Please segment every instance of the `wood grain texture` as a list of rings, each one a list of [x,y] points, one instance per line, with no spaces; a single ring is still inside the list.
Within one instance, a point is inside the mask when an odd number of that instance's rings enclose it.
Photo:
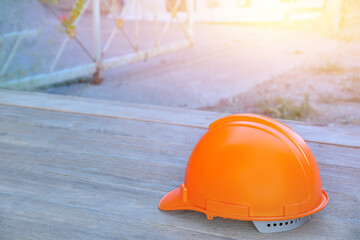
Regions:
[[[202,127],[198,128],[187,124],[170,124],[159,122],[132,120],[127,118],[107,117],[81,113],[75,113],[10,106],[0,105],[0,239],[311,239],[360,239],[360,149],[346,144],[339,146],[317,142],[308,142],[317,160],[321,174],[323,186],[330,196],[329,205],[322,211],[314,215],[310,221],[298,229],[283,233],[261,234],[256,231],[251,222],[217,218],[209,222],[204,214],[190,211],[162,212],[157,207],[158,202],[165,193],[179,186],[183,181],[187,160],[196,142],[207,130]],[[182,119],[182,112],[173,111],[173,118]],[[158,114],[152,107],[153,115]],[[106,103],[101,102],[99,108]]]
[[[106,117],[141,121],[194,127],[207,129],[210,123],[229,114],[225,113],[211,112],[185,109],[143,105],[86,98],[39,93],[3,90],[0,89],[0,104],[4,105],[43,109],[50,111],[56,111]],[[360,131],[352,132],[343,132],[342,129],[334,128],[309,126],[304,123],[300,122],[285,120],[279,120],[286,124],[300,134],[307,141],[331,144],[336,145],[342,145],[359,148],[360,144]]]

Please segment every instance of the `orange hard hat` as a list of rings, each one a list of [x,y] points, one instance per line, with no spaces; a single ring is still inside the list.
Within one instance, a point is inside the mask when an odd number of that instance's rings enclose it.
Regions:
[[[208,132],[202,137],[195,147],[189,159],[186,170],[184,183],[178,188],[166,194],[159,203],[159,209],[164,210],[195,210],[206,214],[210,221],[214,216],[233,219],[253,221],[259,232],[273,232],[290,230],[302,225],[313,214],[323,209],[328,204],[328,197],[325,191],[323,190],[317,163],[310,149],[303,139],[293,130],[285,125],[268,117],[252,114],[238,114],[225,117],[210,124]]]

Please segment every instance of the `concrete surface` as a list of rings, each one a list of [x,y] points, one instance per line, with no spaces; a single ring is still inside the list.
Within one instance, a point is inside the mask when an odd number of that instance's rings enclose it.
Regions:
[[[271,79],[305,62],[314,61],[324,54],[336,49],[338,42],[309,31],[298,31],[282,28],[236,25],[226,25],[196,24],[194,46],[189,49],[172,53],[144,62],[140,62],[104,72],[104,82],[99,87],[85,83],[59,86],[40,90],[53,93],[148,104],[179,107],[198,108],[215,104],[221,99],[228,98],[247,91],[258,84]],[[46,9],[40,8],[38,2],[31,0],[36,7],[29,7],[21,5],[16,9],[16,3],[5,17],[9,20],[9,24],[1,25],[1,33],[18,30],[32,28],[41,29],[39,36],[24,39],[12,61],[11,66],[5,76],[0,76],[0,81],[10,81],[14,79],[40,74],[48,73],[58,50],[65,36],[60,30],[59,20]],[[74,41],[69,41],[54,71],[78,66],[92,61]],[[77,36],[89,52],[93,52],[92,16],[88,13],[81,19],[77,28]],[[124,37],[118,34],[103,58],[113,57],[132,52]],[[145,49],[154,46],[153,25],[150,21],[142,21],[140,28],[140,49]],[[104,46],[114,26],[114,21],[109,19],[103,14],[101,19],[102,45]],[[168,43],[184,38],[180,28],[174,24],[166,35],[163,42]],[[126,21],[123,28],[134,42],[134,21]],[[10,50],[14,40],[2,42],[2,53]],[[0,54],[0,63],[4,61],[6,54]],[[20,19],[13,17],[17,15],[24,17]],[[21,28],[16,28],[19,22]],[[160,29],[165,23],[161,23]],[[58,10],[58,14],[63,13]]]
[[[306,61],[336,48],[336,41],[315,34],[282,29],[249,26],[196,24],[195,31],[196,35],[194,47],[186,50],[165,55],[154,59],[129,65],[108,71],[104,73],[104,81],[100,86],[90,85],[85,83],[49,88],[45,92],[121,101],[168,106],[196,108],[213,104],[224,98],[229,98],[235,95],[248,90],[257,84],[270,79]]]

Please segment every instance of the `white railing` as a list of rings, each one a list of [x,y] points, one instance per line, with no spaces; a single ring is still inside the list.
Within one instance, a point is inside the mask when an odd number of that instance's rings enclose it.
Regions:
[[[0,87],[19,89],[31,89],[58,83],[90,75],[93,75],[93,82],[97,84],[101,83],[102,79],[102,72],[105,70],[122,66],[134,62],[141,61],[192,46],[193,42],[193,10],[194,4],[193,0],[177,0],[173,6],[166,6],[171,10],[168,14],[168,19],[162,29],[159,29],[157,5],[159,4],[157,0],[153,0],[154,47],[141,50],[139,45],[141,34],[139,30],[140,20],[140,9],[142,2],[141,0],[127,0],[126,4],[119,17],[113,16],[114,22],[114,27],[109,37],[105,41],[104,47],[102,47],[101,30],[100,24],[101,18],[100,0],[87,0],[84,4],[79,16],[74,23],[75,27],[92,3],[93,33],[93,39],[94,47],[93,51],[89,51],[76,36],[71,39],[66,33],[54,58],[50,61],[48,72],[35,75],[7,81],[0,81]],[[59,70],[55,70],[67,44],[70,41],[75,41],[89,57],[91,59],[91,63],[84,64]],[[26,30],[26,31],[11,33],[6,35],[0,36],[0,39],[10,37],[16,37],[17,39],[11,50],[8,54],[5,62],[0,68],[0,76],[6,72],[21,41],[24,37],[36,34],[37,30]],[[109,58],[105,57],[110,45],[119,34],[128,42],[132,49],[131,53]],[[135,43],[130,39],[129,35],[122,26],[121,22],[124,21],[124,16],[130,7],[135,8]],[[162,44],[162,39],[167,32],[171,24],[179,24],[181,30],[184,34],[184,39],[174,42],[166,44]],[[177,14],[181,1],[186,1],[186,22],[180,20]],[[49,5],[46,7],[57,17],[56,11]],[[107,0],[102,2],[111,13]],[[165,0],[164,3],[170,4],[170,1]]]

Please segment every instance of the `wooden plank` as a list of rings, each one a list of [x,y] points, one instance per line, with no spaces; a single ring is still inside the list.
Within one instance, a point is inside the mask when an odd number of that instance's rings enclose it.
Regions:
[[[228,114],[184,109],[179,109],[155,106],[151,106],[94,99],[88,99],[70,96],[50,95],[50,94],[26,92],[4,90],[0,90],[0,104],[5,105],[41,109],[51,111],[59,111],[63,112],[122,119],[160,123],[199,128],[207,128],[208,124]],[[335,128],[309,126],[300,122],[280,120],[300,134],[306,140],[310,142],[326,143],[327,144],[360,148],[360,130],[355,132],[345,132],[341,129]]]
[[[6,129],[13,129],[12,134],[8,136],[7,141],[17,141],[16,137],[17,135],[19,140],[21,136],[30,143],[35,144],[34,138],[37,136],[38,146],[48,145],[49,140],[43,137],[41,132],[45,130],[48,137],[52,136],[55,139],[62,135],[63,143],[60,147],[65,149],[67,145],[74,151],[78,152],[84,150],[88,152],[98,151],[99,155],[108,155],[117,154],[129,158],[129,156],[147,157],[141,155],[141,150],[150,149],[146,154],[154,156],[159,164],[168,162],[169,158],[183,159],[182,164],[186,163],[187,159],[195,145],[202,136],[208,130],[189,127],[120,119],[110,119],[93,116],[87,116],[79,114],[69,114],[58,112],[52,112],[23,108],[18,109],[12,107],[0,106],[0,111],[3,115],[0,119],[0,126],[3,130],[0,132],[6,133]],[[312,149],[318,162],[326,164],[330,164],[338,166],[360,168],[360,150],[356,149],[342,148],[341,151],[335,146],[313,143],[309,143],[310,148]],[[32,130],[40,127],[41,131],[37,134]],[[166,156],[163,160],[159,154]],[[71,136],[67,132],[72,132]],[[79,146],[75,149],[73,146]]]
[[[41,142],[37,141],[38,137],[35,135],[31,140],[23,138],[17,142],[12,141],[7,138],[1,140],[0,151],[8,157],[1,162],[4,164],[26,166],[30,169],[35,169],[47,172],[57,172],[66,175],[71,175],[108,182],[123,184],[136,187],[153,189],[166,192],[172,188],[176,188],[182,183],[184,176],[188,152],[180,154],[180,157],[171,157],[169,154],[161,152],[161,146],[151,146],[155,151],[150,151],[150,146],[146,146],[146,142],[139,142],[140,147],[144,150],[135,150],[142,153],[132,155],[133,151],[128,151],[132,156],[130,158],[125,155],[123,150],[115,151],[108,153],[102,153],[103,147],[97,151],[90,150],[97,147],[89,143],[88,148],[78,149],[78,144],[73,144],[70,138],[65,138],[60,133],[57,136],[70,144],[64,148],[52,140],[52,134],[48,133],[48,138]],[[337,193],[341,193],[352,194],[355,201],[360,195],[359,188],[357,182],[353,179],[360,179],[359,169],[328,164],[324,164],[320,162],[319,166],[323,179],[324,189]],[[127,146],[116,145],[122,148],[127,148]],[[322,155],[319,151],[319,159],[322,159]],[[109,150],[114,145],[108,145]],[[20,145],[22,152],[18,151]],[[353,157],[359,154],[355,152]],[[49,162],[49,154],[52,158]],[[338,158],[335,154],[334,158]],[[337,184],[341,181],[341,185]]]
[[[35,172],[46,173],[75,177],[104,183],[117,184],[135,188],[152,190],[163,194],[179,186],[183,181],[185,169],[186,165],[180,167],[173,164],[155,164],[145,160],[129,161],[120,157],[114,158],[108,157],[104,157],[95,162],[91,160],[100,156],[92,154],[76,156],[60,149],[58,153],[52,153],[50,157],[58,159],[55,161],[49,161],[49,156],[42,154],[31,154],[33,151],[26,149],[21,153],[17,153],[15,146],[4,146],[8,149],[7,154],[7,160],[2,163],[8,165],[14,168],[30,170]],[[350,221],[359,220],[360,209],[357,207],[360,203],[360,193],[358,183],[353,179],[360,179],[360,175],[358,169],[345,168],[341,168],[334,166],[319,164],[324,189],[329,193],[332,205],[324,216],[338,218]],[[41,153],[46,148],[35,149]],[[87,166],[86,162],[91,162]]]
[[[87,180],[83,181],[75,178],[46,174],[17,170],[18,173],[24,174],[26,181],[19,183],[17,176],[13,179],[8,177],[4,179],[3,176],[9,176],[11,172],[5,174],[2,172],[0,176],[3,183],[15,185],[21,187],[20,189],[15,187],[2,189],[0,197],[2,203],[7,208],[1,207],[3,218],[0,227],[0,232],[6,233],[1,236],[10,239],[157,239],[161,236],[167,239],[183,239],[183,237],[195,239],[203,239],[208,238],[221,239],[210,234],[189,230],[185,232],[175,227],[161,226],[153,226],[150,215],[146,217],[148,205],[143,205],[147,200],[150,202],[154,201],[154,196],[131,189],[93,182]],[[135,201],[136,197],[142,197],[141,201]],[[101,189],[101,191],[94,191],[94,189]],[[132,210],[134,214],[128,212]]]
[[[287,239],[296,236],[303,240],[312,237],[323,239],[356,239],[359,229],[360,223],[355,221],[346,221],[342,219],[330,217],[326,218],[323,217],[327,210],[314,216],[311,221],[302,227],[293,231],[281,234],[265,235],[257,233],[250,222],[216,218],[209,222],[203,214],[188,211],[164,212],[157,209],[157,202],[162,196],[162,192],[152,191],[88,179],[83,179],[73,176],[34,171],[25,169],[7,167],[0,170],[0,181],[6,185],[0,190],[3,194],[0,198],[5,207],[2,211],[8,218],[17,221],[18,218],[41,224],[47,223],[53,228],[58,230],[62,229],[67,230],[67,235],[79,231],[89,235],[94,234],[112,239],[120,238],[131,239],[138,238],[155,239],[160,236],[167,239],[195,239],[207,237],[251,238],[255,236],[259,239]],[[37,234],[29,228],[25,235]],[[172,230],[179,230],[178,234],[168,233]],[[202,237],[191,236],[195,233]],[[19,179],[19,173],[23,178]],[[49,236],[55,237],[48,232]]]
[[[114,133],[102,128],[103,124],[98,124],[102,119],[98,117],[75,116],[61,113],[47,112],[36,110],[22,109],[15,118],[14,115],[5,121],[0,121],[0,132],[3,136],[0,140],[3,146],[2,151],[16,157],[7,159],[13,163],[24,154],[35,156],[31,163],[32,164],[39,160],[44,162],[46,171],[53,171],[60,170],[65,174],[80,174],[84,177],[92,177],[92,173],[100,175],[104,181],[108,180],[130,184],[134,184],[140,187],[150,187],[154,189],[160,189],[162,182],[167,181],[173,188],[179,185],[182,181],[187,159],[193,147],[202,134],[201,130],[189,128],[185,131],[179,131],[185,127],[149,123],[137,122],[133,128],[129,125],[132,121],[127,120],[107,119],[106,124],[109,129],[114,129]],[[346,190],[354,191],[359,197],[359,188],[352,179],[360,179],[358,172],[360,168],[360,149],[342,148],[339,152],[335,146],[316,144],[310,144],[320,166],[320,171],[336,167],[340,173],[331,174],[331,184],[329,184],[329,190],[340,192]],[[177,138],[185,140],[191,130],[195,130],[194,135],[198,137],[191,142],[184,142],[188,147],[178,144],[167,144],[173,140],[173,132],[177,132]],[[52,151],[53,161],[49,162],[43,156],[43,151]],[[49,123],[38,121],[33,122],[33,118],[45,119],[46,114],[49,119],[56,119],[56,122],[49,121]],[[344,178],[346,180],[340,190],[336,190],[339,186],[336,181]],[[14,155],[18,150],[18,146],[22,147],[21,155]],[[81,173],[73,172],[73,168],[83,169]],[[118,180],[115,175],[126,176],[125,179]],[[158,179],[152,179],[151,172],[155,172]],[[136,170],[132,179],[127,173]],[[5,134],[7,129],[15,129],[9,134]],[[138,173],[142,176],[143,180],[137,180]],[[125,127],[120,129],[115,130],[116,125]],[[81,128],[75,123],[85,123]],[[168,133],[157,136],[155,132]],[[170,189],[162,188],[163,192]],[[57,144],[60,139],[62,144]],[[141,169],[136,167],[142,165]],[[3,107],[2,112],[6,112]],[[34,115],[29,114],[34,111]],[[67,134],[72,131],[72,135]],[[106,174],[102,173],[106,169]]]
[[[359,188],[356,179],[360,179],[358,167],[359,149],[342,147],[313,143],[311,147],[318,161],[324,187],[330,194],[330,205],[315,216],[310,222],[298,229],[286,233],[266,235],[257,233],[250,222],[216,218],[209,222],[203,214],[188,211],[162,212],[157,209],[158,200],[168,191],[182,183],[187,160],[193,146],[206,130],[191,127],[121,119],[112,119],[99,117],[14,107],[0,106],[0,157],[1,166],[0,171],[0,202],[0,210],[6,217],[0,228],[0,232],[12,237],[28,239],[35,238],[39,234],[40,238],[64,238],[68,235],[83,239],[127,239],[141,238],[152,239],[164,238],[169,239],[239,238],[284,239],[296,237],[300,239],[318,238],[323,239],[356,239],[359,234],[360,224],[359,217]],[[24,231],[17,231],[19,223],[23,227]],[[350,159],[355,164],[346,164]],[[37,233],[33,229],[40,229]]]

